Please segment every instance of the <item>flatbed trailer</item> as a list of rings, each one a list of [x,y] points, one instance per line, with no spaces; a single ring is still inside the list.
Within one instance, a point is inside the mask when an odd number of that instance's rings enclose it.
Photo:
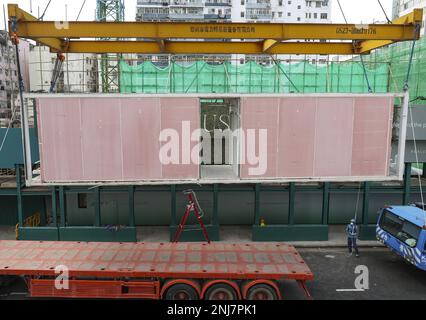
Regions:
[[[72,298],[114,298],[186,300],[234,300],[238,299],[265,300],[283,299],[278,284],[279,280],[296,280],[308,297],[311,297],[304,282],[313,279],[313,274],[295,248],[289,244],[272,242],[264,243],[155,243],[141,242],[135,243],[93,242],[6,241],[0,241],[0,277],[20,277],[26,281],[29,297]],[[59,276],[68,280],[61,282]]]

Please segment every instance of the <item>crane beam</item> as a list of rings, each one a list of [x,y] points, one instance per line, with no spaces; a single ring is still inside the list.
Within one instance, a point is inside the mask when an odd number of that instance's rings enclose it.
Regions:
[[[276,43],[272,46],[267,48],[266,53],[264,42],[260,41],[250,42],[215,42],[193,41],[162,41],[161,47],[158,42],[152,41],[98,41],[94,42],[90,41],[70,41],[68,47],[69,52],[80,53],[135,53],[158,54],[164,53],[175,54],[232,54],[236,52],[243,54],[321,54],[325,55],[330,54],[334,54],[349,55],[357,53],[352,43],[335,42],[327,43],[284,42]]]
[[[368,53],[376,48],[395,42],[417,39],[421,36],[415,33],[417,25],[422,24],[423,10],[417,9],[403,17],[397,19],[391,24],[371,24],[367,25],[347,24],[314,24],[292,23],[230,23],[178,22],[132,22],[82,21],[74,22],[40,21],[14,4],[8,5],[10,24],[14,21],[15,28],[11,28],[18,37],[36,40],[48,46],[55,52],[130,53],[167,53],[206,54],[213,53],[284,54],[351,54]],[[106,42],[95,40],[96,38],[121,39],[130,39]],[[152,41],[138,41],[134,38],[148,39]],[[90,39],[82,41],[81,38]]]

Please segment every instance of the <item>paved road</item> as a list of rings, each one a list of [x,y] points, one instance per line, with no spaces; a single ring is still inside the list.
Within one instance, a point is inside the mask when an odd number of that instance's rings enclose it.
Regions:
[[[299,251],[315,275],[315,280],[307,284],[314,299],[319,300],[325,299],[330,300],[376,299],[383,300],[393,299],[426,300],[426,272],[420,270],[408,264],[398,256],[383,248],[374,248],[362,250],[360,257],[350,256],[345,249],[335,249],[331,248],[317,249],[310,249],[304,248]],[[369,271],[369,289],[362,292],[339,292],[335,289],[355,289],[355,278],[359,275],[354,272],[357,265],[365,265]],[[304,299],[297,286],[292,283],[284,282],[282,285],[283,299]]]
[[[302,248],[299,251],[315,275],[315,280],[307,284],[314,300],[328,300],[379,299],[383,300],[394,299],[426,300],[426,272],[420,271],[386,249],[380,248],[363,249],[359,258],[348,256],[346,249],[328,248],[314,249]],[[335,289],[355,289],[354,281],[357,276],[354,272],[357,265],[366,265],[369,270],[369,290],[362,292],[339,292]],[[285,281],[281,285],[284,300],[294,300],[305,299],[303,292],[294,281]],[[26,299],[24,295],[7,296],[0,297],[0,299]],[[14,285],[14,292],[24,291],[24,286]]]

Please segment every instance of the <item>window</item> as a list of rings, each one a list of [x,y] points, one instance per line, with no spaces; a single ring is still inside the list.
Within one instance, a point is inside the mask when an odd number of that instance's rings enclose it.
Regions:
[[[241,0],[241,5],[244,5],[245,3],[245,1],[243,0]]]
[[[326,13],[321,13],[320,18],[323,19],[327,19],[328,18],[328,14]]]
[[[243,18],[244,18],[244,11],[243,13],[242,11],[240,16]]]
[[[291,14],[290,11],[289,13],[288,11],[287,16],[289,16],[290,18]]]
[[[381,220],[379,224],[381,228],[390,234],[411,247],[416,247],[418,238],[420,234],[421,229],[417,226],[410,222],[386,210],[383,214]]]
[[[299,17],[298,16],[297,21],[301,21],[301,18]]]
[[[298,4],[297,9],[301,9],[301,5],[299,5]]]
[[[313,13],[315,14],[313,15],[314,19],[317,19],[318,15],[317,13]]]
[[[85,193],[78,193],[78,207],[79,209],[83,208],[87,208],[87,194]]]
[[[281,0],[279,0],[278,3],[279,6],[282,6],[283,5],[283,1]]]
[[[282,12],[280,12],[282,11],[278,12],[278,17],[282,17]]]

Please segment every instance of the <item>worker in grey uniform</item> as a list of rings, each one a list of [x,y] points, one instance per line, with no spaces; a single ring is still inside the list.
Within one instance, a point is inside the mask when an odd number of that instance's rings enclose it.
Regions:
[[[346,230],[348,241],[348,249],[350,254],[352,254],[353,249],[355,251],[356,257],[359,257],[359,251],[357,245],[358,231],[358,227],[356,224],[355,219],[351,219],[350,224],[347,225]]]

